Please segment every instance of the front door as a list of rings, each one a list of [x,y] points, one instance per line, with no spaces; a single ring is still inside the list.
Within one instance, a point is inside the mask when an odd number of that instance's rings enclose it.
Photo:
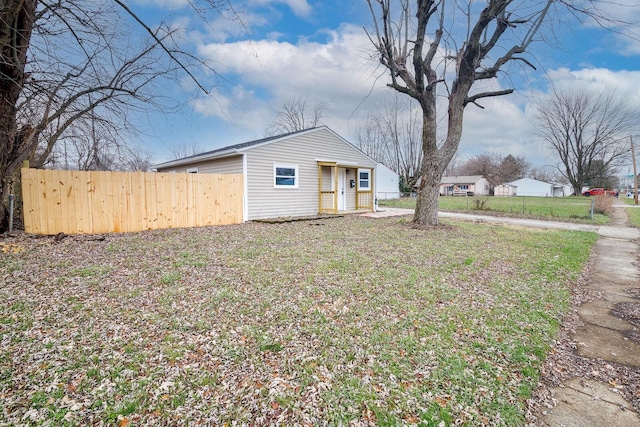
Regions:
[[[338,186],[337,190],[338,194],[338,211],[344,211],[346,208],[346,170],[343,168],[338,168]]]

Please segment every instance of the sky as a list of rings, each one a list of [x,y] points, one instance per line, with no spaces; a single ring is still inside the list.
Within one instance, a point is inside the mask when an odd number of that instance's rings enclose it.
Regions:
[[[184,102],[181,108],[162,114],[149,113],[142,138],[143,147],[153,152],[154,163],[172,160],[172,146],[197,146],[203,152],[264,137],[278,107],[288,98],[303,97],[311,103],[322,102],[326,107],[323,123],[355,145],[359,126],[395,92],[386,86],[390,79],[376,59],[364,27],[370,27],[372,19],[365,0],[240,0],[231,2],[233,10],[208,11],[204,20],[195,14],[187,0],[129,0],[130,7],[150,25],[157,25],[161,20],[182,28],[185,42],[198,57],[208,60],[219,76],[215,87],[207,94],[197,90],[186,75],[173,87],[163,89]],[[537,167],[556,164],[555,156],[535,136],[533,105],[553,88],[576,87],[613,90],[640,106],[640,40],[624,34],[619,28],[607,29],[596,22],[554,15],[555,26],[544,28],[545,40],[533,44],[527,57],[537,69],[512,68],[496,85],[502,87],[511,83],[516,90],[511,95],[483,100],[484,110],[471,105],[466,108],[463,134],[457,157],[462,160],[482,153],[521,156]],[[612,17],[640,23],[640,7],[635,0],[618,0],[614,2],[599,2]]]

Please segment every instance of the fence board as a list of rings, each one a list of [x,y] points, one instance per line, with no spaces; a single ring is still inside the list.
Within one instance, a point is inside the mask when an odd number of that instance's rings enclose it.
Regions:
[[[23,205],[25,232],[37,234],[55,234],[62,232],[67,234],[121,232],[128,232],[164,228],[193,227],[199,226],[233,224],[243,222],[243,176],[239,174],[219,175],[209,174],[162,173],[45,170],[22,168]]]

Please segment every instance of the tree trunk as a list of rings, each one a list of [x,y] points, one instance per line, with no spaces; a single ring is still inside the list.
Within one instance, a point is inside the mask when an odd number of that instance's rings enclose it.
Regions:
[[[443,145],[439,148],[437,143],[438,127],[436,117],[436,100],[434,92],[428,92],[421,102],[423,112],[422,150],[423,154],[421,166],[421,182],[418,190],[416,206],[413,222],[422,226],[438,226],[439,191],[442,177],[451,160],[457,151],[462,135],[464,104],[464,93],[468,93],[471,83],[461,84],[457,81],[449,100],[447,137]]]
[[[421,181],[418,190],[415,213],[413,223],[423,226],[438,226],[439,189],[443,173],[457,148],[460,137],[458,136],[457,140],[448,138],[443,147],[438,150],[437,141],[437,125],[435,117],[435,97],[430,97],[422,104],[428,107],[423,109],[422,151],[423,155],[420,170]]]
[[[419,225],[426,226],[438,226],[439,194],[439,190],[442,174],[441,168],[437,164],[431,157],[424,156],[421,177],[421,182],[418,189],[416,207],[413,222]]]
[[[8,229],[8,192],[23,160],[27,158],[31,150],[28,146],[32,138],[32,132],[28,129],[18,130],[16,105],[20,96],[26,76],[25,69],[27,54],[38,0],[3,0],[3,5],[0,11],[0,17],[2,23],[0,30],[0,233]]]

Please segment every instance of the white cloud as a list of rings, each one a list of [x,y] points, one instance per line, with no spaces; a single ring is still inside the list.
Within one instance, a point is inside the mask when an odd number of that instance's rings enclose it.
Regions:
[[[273,3],[281,3],[287,5],[297,16],[302,17],[310,17],[312,10],[312,8],[306,0],[251,0],[249,4],[252,5],[269,5]]]
[[[460,158],[467,158],[483,153],[494,153],[503,156],[510,154],[524,157],[533,164],[545,164],[550,161],[548,152],[537,144],[534,134],[534,126],[524,106],[517,101],[521,100],[517,94],[507,96],[485,99],[481,104],[484,108],[483,110],[471,104],[466,108],[463,125],[463,133],[459,150]]]
[[[570,70],[567,68],[560,68],[560,69],[549,71],[548,76],[550,81],[554,86],[559,88],[580,86],[594,91],[613,90],[622,93],[631,100],[635,102],[640,102],[640,86],[637,85],[640,80],[640,71],[616,71],[600,68],[593,68],[578,70]]]
[[[197,106],[202,113],[223,118],[237,124],[245,121],[244,116],[251,115],[250,127],[266,129],[272,111],[282,100],[294,96],[308,97],[314,103],[316,99],[327,103],[328,110],[327,124],[342,133],[348,129],[348,120],[367,96],[374,86],[382,86],[382,82],[377,83],[373,74],[375,65],[368,59],[370,43],[361,28],[354,26],[343,26],[339,30],[328,32],[328,41],[324,43],[301,40],[295,44],[275,40],[243,41],[232,43],[214,43],[200,47],[201,54],[213,61],[218,72],[232,77],[237,83],[232,93],[216,94],[225,98],[221,103],[227,107],[222,109],[214,103],[200,101]]]

